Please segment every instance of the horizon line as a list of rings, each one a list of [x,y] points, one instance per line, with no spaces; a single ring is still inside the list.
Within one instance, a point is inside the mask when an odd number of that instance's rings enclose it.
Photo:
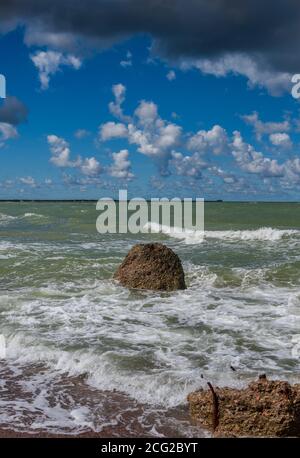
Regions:
[[[58,202],[65,203],[96,203],[100,199],[0,199],[0,203],[48,203],[60,203]],[[300,201],[279,200],[275,201],[269,200],[234,200],[212,199],[204,199],[204,202],[211,203],[300,203]],[[151,198],[145,198],[146,202],[151,202]],[[120,202],[120,199],[112,199],[116,202]],[[191,200],[195,203],[196,198]],[[132,199],[127,199],[127,203]],[[183,200],[184,198],[180,199]]]

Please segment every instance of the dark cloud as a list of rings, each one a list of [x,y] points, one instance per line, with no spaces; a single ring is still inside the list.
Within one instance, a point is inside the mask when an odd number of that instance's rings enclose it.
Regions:
[[[58,47],[71,47],[80,41],[98,47],[104,46],[139,33],[149,34],[154,38],[153,50],[162,56],[172,60],[194,58],[215,58],[226,53],[244,53],[254,56],[268,68],[283,72],[299,72],[299,48],[300,8],[299,0],[132,0],[16,0],[0,0],[0,18],[4,25],[21,23],[27,25],[26,40],[29,44],[52,45]]]
[[[15,126],[27,120],[28,110],[26,106],[14,96],[8,96],[4,101],[0,109],[0,122],[8,123]]]

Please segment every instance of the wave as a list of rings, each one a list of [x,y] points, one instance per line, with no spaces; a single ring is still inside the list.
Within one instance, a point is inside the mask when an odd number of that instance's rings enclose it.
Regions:
[[[139,402],[171,408],[183,404],[188,394],[199,386],[201,369],[185,367],[180,370],[176,365],[165,371],[158,371],[154,373],[142,371],[122,370],[115,361],[116,356],[113,350],[101,354],[88,349],[68,351],[47,346],[21,333],[5,338],[6,348],[6,362],[23,366],[40,363],[45,364],[48,369],[49,373],[59,373],[74,376],[85,375],[87,383],[92,387],[106,391],[117,391],[125,393]]]
[[[213,238],[231,240],[251,240],[272,241],[276,241],[286,237],[295,236],[300,235],[300,230],[286,229],[279,229],[268,227],[263,227],[258,229],[252,230],[244,230],[212,231],[205,231],[205,238]]]
[[[246,241],[275,241],[294,236],[300,236],[300,230],[290,229],[279,229],[268,227],[264,227],[257,229],[249,230],[245,230],[203,231],[205,232],[200,231],[184,230],[180,228],[166,226],[151,222],[148,222],[144,227],[154,233],[161,233],[184,241],[188,244],[197,243],[201,243],[206,239],[217,239],[231,241],[239,240]]]
[[[205,235],[203,231],[196,231],[163,225],[153,222],[148,222],[143,228],[153,233],[161,233],[177,239],[184,240],[185,242],[190,244],[195,243],[201,243],[203,240]]]
[[[23,218],[32,218],[30,217],[39,218],[45,218],[45,216],[40,214],[32,213],[25,213],[23,216]]]
[[[8,224],[12,221],[18,219],[18,217],[15,217],[11,215],[3,214],[5,213],[0,213],[0,226],[4,226]]]
[[[27,212],[26,214],[15,216],[2,213],[0,213],[0,226],[5,226],[11,223],[11,222],[26,219],[39,219],[46,218],[46,216],[40,214]]]

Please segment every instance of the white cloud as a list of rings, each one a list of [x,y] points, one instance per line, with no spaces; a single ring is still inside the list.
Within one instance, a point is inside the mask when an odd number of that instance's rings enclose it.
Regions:
[[[30,57],[35,66],[38,70],[39,74],[39,78],[41,85],[42,90],[48,89],[50,80],[50,76],[52,76],[60,70],[62,66],[69,66],[77,70],[81,67],[82,62],[79,58],[71,54],[64,55],[60,52],[49,50],[51,51],[38,51]]]
[[[121,60],[120,65],[124,68],[126,68],[132,66],[132,54],[129,50],[126,54],[126,59]]]
[[[137,145],[137,151],[144,155],[152,157],[158,164],[162,174],[167,174],[167,167],[171,152],[175,146],[179,145],[181,134],[181,127],[173,123],[168,123],[158,116],[158,109],[155,103],[142,100],[136,109],[132,118],[124,115],[121,106],[125,99],[126,88],[121,84],[113,85],[113,92],[115,97],[115,101],[109,104],[109,109],[112,114],[122,120],[123,123],[108,122],[101,125],[99,134],[102,141],[108,140],[112,138],[127,138],[129,144],[133,144]]]
[[[129,134],[129,141],[139,146],[138,151],[145,155],[156,156],[164,155],[169,150],[170,150],[179,144],[181,133],[181,127],[173,123],[168,123],[158,116],[158,112],[157,105],[152,102],[141,101],[135,112],[135,116],[137,117],[137,124],[129,124],[128,128]]]
[[[88,130],[84,129],[77,129],[74,134],[74,136],[78,139],[82,139],[90,135],[90,132]]]
[[[232,153],[241,169],[249,173],[259,174],[265,177],[283,177],[285,169],[283,165],[278,164],[277,160],[264,157],[262,153],[255,151],[254,147],[248,143],[244,142],[240,132],[235,131],[232,146],[233,148]]]
[[[171,70],[167,73],[166,78],[170,81],[174,81],[176,78],[176,74],[174,70]]]
[[[192,156],[184,155],[179,152],[173,152],[171,162],[170,160],[170,165],[174,167],[178,175],[190,177],[197,179],[202,177],[202,171],[208,167],[208,165],[198,153],[194,153]]]
[[[291,128],[289,120],[285,120],[280,122],[264,122],[260,120],[257,112],[253,112],[252,114],[242,116],[242,118],[245,122],[253,127],[256,137],[260,142],[264,135],[269,135],[273,133],[282,132],[288,132]]]
[[[114,101],[109,103],[109,109],[110,111],[115,117],[124,121],[128,121],[129,119],[128,117],[124,115],[122,107],[122,105],[125,100],[126,91],[126,87],[122,84],[120,83],[112,86],[112,91],[115,98],[115,100]]]
[[[294,158],[286,161],[284,165],[285,169],[285,175],[282,181],[282,185],[285,187],[292,187],[292,189],[295,184],[299,185],[300,183],[300,160],[299,156]]]
[[[182,128],[174,123],[168,123],[159,117],[157,106],[152,102],[141,101],[135,112],[134,122],[128,124],[128,143],[137,145],[137,151],[152,158],[157,164],[162,175],[168,175],[168,161],[170,160],[172,151],[180,144]]]
[[[33,188],[37,187],[37,184],[34,178],[30,176],[26,176],[28,177],[21,177],[19,180],[21,183]]]
[[[11,189],[14,185],[15,182],[12,180],[6,179],[8,180],[5,180],[1,182],[0,183],[0,187],[6,189]]]
[[[16,128],[12,125],[8,123],[0,122],[0,146],[1,148],[4,144],[4,142],[10,139],[16,138],[18,137],[18,133]]]
[[[205,174],[206,186],[209,182],[213,186],[215,178],[220,178],[229,190],[245,192],[256,192],[251,179],[248,183],[245,174],[241,176],[240,171],[261,177],[260,185],[264,184],[267,179],[268,189],[272,180],[277,179],[281,182],[287,181],[289,176],[295,182],[300,179],[300,174],[296,173],[298,165],[296,159],[280,163],[271,157],[266,156],[250,144],[244,141],[240,132],[235,131],[232,138],[221,125],[215,125],[209,130],[200,130],[194,134],[184,134],[181,127],[175,123],[166,121],[160,117],[158,107],[154,102],[142,100],[138,105],[129,121],[120,123],[110,122],[100,125],[99,137],[103,141],[113,138],[125,138],[130,145],[135,145],[138,152],[152,159],[158,167],[161,176],[167,176],[171,173],[192,179],[191,184],[196,182],[192,180],[200,179]],[[242,117],[246,122],[253,126],[257,137],[261,140],[267,134],[271,144],[288,147],[290,136],[284,131],[290,131],[290,123],[288,119],[281,122],[262,122],[256,113]],[[112,176],[128,178],[128,150],[123,150],[119,153],[114,153],[113,157],[115,163],[109,168],[109,172]],[[117,84],[114,88],[115,99],[121,108],[125,95],[125,87]],[[218,163],[219,157],[226,155],[226,162],[231,160],[230,171],[224,170]],[[190,150],[190,154],[185,153]]]
[[[158,108],[156,104],[152,102],[148,102],[144,100],[140,102],[140,103],[135,111],[135,116],[137,117],[140,124],[147,127],[151,127],[155,122],[159,121],[158,114]]]
[[[269,136],[269,137],[270,142],[275,146],[280,147],[283,149],[290,149],[292,146],[292,142],[290,136],[286,133],[274,133]]]
[[[48,135],[47,140],[50,147],[51,155],[50,161],[57,167],[64,168],[76,168],[84,175],[91,178],[96,177],[101,173],[102,173],[102,169],[101,165],[95,157],[85,158],[81,158],[79,155],[76,160],[71,160],[71,151],[68,142],[64,139],[55,135]]]
[[[67,142],[62,138],[55,135],[47,135],[47,139],[50,149],[52,156],[50,160],[55,166],[60,167],[74,167],[78,165],[78,161],[74,162],[70,160],[70,155],[71,153],[68,142]]]
[[[122,123],[108,122],[103,124],[102,124],[99,129],[99,134],[101,141],[105,141],[109,140],[113,138],[118,138],[127,137],[128,133],[126,125]]]
[[[286,72],[277,72],[265,67],[264,63],[257,58],[252,58],[251,56],[239,53],[230,53],[214,59],[202,58],[204,59],[188,60],[182,61],[181,66],[184,69],[188,69],[192,67],[198,68],[203,74],[209,74],[218,77],[224,77],[232,73],[232,74],[245,76],[248,80],[249,87],[253,88],[254,86],[265,87],[271,95],[276,96],[280,95],[291,88],[291,74]]]
[[[201,155],[220,155],[230,153],[229,140],[226,131],[220,126],[216,125],[210,130],[200,130],[194,135],[188,136],[187,141],[183,138],[181,126],[172,122],[167,122],[159,116],[158,107],[154,102],[142,100],[138,105],[128,123],[122,123],[108,122],[101,125],[99,135],[102,141],[110,140],[112,138],[126,138],[129,144],[136,145],[138,152],[153,159],[159,169],[161,175],[165,176],[169,174],[169,164],[180,175],[200,177],[202,171],[206,166],[206,160],[200,158]],[[114,85],[114,94],[119,106],[124,100],[125,89],[123,85]],[[177,148],[183,146],[197,154],[193,154],[185,157],[182,152],[178,153]],[[111,112],[111,103],[109,106]]]
[[[132,172],[131,171],[131,163],[129,160],[129,154],[128,150],[124,149],[117,153],[113,153],[112,155],[113,159],[113,163],[111,167],[109,169],[109,173],[112,177],[125,179],[129,180],[133,178],[134,176]]]
[[[98,176],[101,173],[102,169],[100,163],[93,157],[89,158],[87,158],[83,160],[80,166],[80,170],[84,175],[92,177]]]
[[[217,155],[225,154],[229,151],[228,148],[228,137],[226,131],[220,125],[215,125],[212,129],[207,131],[203,130],[199,131],[189,139],[187,145],[188,149],[192,151],[196,151],[201,154],[211,153]]]

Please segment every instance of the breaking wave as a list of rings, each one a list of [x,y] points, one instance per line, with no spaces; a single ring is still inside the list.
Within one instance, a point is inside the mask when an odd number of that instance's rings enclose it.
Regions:
[[[186,244],[200,243],[208,239],[217,239],[231,241],[237,240],[250,241],[277,241],[287,237],[300,236],[300,230],[288,229],[279,229],[268,227],[263,227],[258,229],[248,230],[243,230],[203,231],[196,231],[166,226],[151,222],[148,222],[144,227],[154,233],[161,233],[177,239],[182,239]]]
[[[9,215],[4,213],[0,213],[0,226],[5,226],[13,222],[14,221],[20,221],[26,219],[30,219],[35,220],[33,219],[38,219],[47,218],[43,215],[39,214],[36,213],[28,212],[27,213],[17,216]]]

